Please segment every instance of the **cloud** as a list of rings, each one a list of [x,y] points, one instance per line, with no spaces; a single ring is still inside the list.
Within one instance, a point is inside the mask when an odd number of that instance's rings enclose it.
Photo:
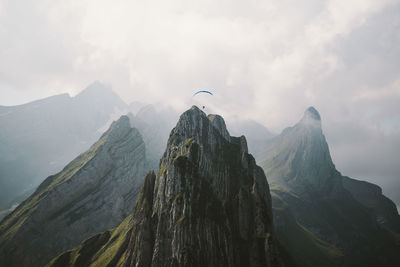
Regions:
[[[395,158],[400,158],[393,145],[398,143],[400,127],[399,109],[400,71],[400,0],[363,0],[341,1],[337,0],[279,1],[183,1],[158,1],[98,0],[64,1],[38,0],[12,1],[0,0],[0,104],[17,104],[57,93],[68,92],[73,95],[96,79],[113,85],[114,90],[126,101],[161,102],[182,110],[194,103],[192,96],[194,89],[212,89],[216,97],[205,100],[209,108],[227,117],[241,117],[255,119],[276,133],[298,121],[307,107],[313,105],[321,112],[323,125],[336,165],[343,173],[380,182],[398,173]],[[367,156],[370,149],[376,156]]]

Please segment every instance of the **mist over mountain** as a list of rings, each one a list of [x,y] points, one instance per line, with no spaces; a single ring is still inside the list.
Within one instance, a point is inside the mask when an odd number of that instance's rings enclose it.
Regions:
[[[271,185],[271,189],[274,217],[278,238],[301,266],[316,266],[320,265],[345,266],[396,266],[400,263],[399,252],[400,217],[394,203],[383,195],[381,189],[376,185],[343,176],[336,169],[331,158],[328,145],[323,134],[321,126],[321,118],[316,108],[310,107],[305,112],[303,117],[295,126],[286,128],[281,134],[271,139],[262,156],[257,160],[264,170]]]
[[[400,0],[326,1],[311,0],[299,1],[161,1],[98,1],[0,0],[0,267],[95,267],[99,266],[172,267],[206,266],[275,267],[400,267]]]
[[[268,145],[268,140],[276,135],[271,132],[264,126],[257,122],[253,120],[235,120],[228,122],[228,126],[229,130],[234,136],[238,136],[243,135],[246,137],[248,144],[250,153],[256,158],[260,156],[258,155],[263,152],[265,147]]]
[[[178,111],[168,106],[153,104],[149,104],[138,108],[136,113],[133,112],[134,108],[130,107],[128,116],[131,122],[131,125],[140,131],[146,144],[146,151],[148,160],[150,165],[150,169],[157,170],[160,158],[164,152],[168,139],[171,130],[175,125],[179,117]],[[245,119],[236,119],[228,122],[226,126],[234,136],[246,136],[247,142],[251,153],[256,156],[264,151],[264,148],[268,142],[268,140],[274,136],[267,128],[253,120]]]
[[[141,134],[146,145],[146,153],[149,166],[149,170],[158,170],[159,161],[163,154],[167,143],[170,132],[180,115],[175,110],[165,107],[159,107],[150,104],[139,108],[135,116],[131,111],[128,115],[132,126],[138,129]]]
[[[179,116],[178,112],[170,107],[156,104],[150,105],[135,101],[127,105],[114,93],[110,87],[99,82],[94,82],[76,96],[71,97],[67,94],[58,95],[17,106],[0,106],[0,122],[2,126],[0,133],[1,151],[0,160],[0,219],[8,213],[9,207],[13,208],[29,196],[45,177],[57,172],[66,164],[80,153],[86,150],[109,126],[113,120],[124,114],[128,114],[132,125],[140,131],[146,144],[147,152],[148,169],[157,169],[171,129]],[[267,129],[253,121],[243,121],[239,120],[232,124],[232,128],[235,133],[243,132],[249,135],[249,143],[251,150],[255,151],[269,134]]]
[[[322,129],[321,116],[314,107],[308,108],[299,122],[278,135],[271,134],[265,127],[251,120],[239,120],[227,125],[221,116],[212,114],[208,115],[195,106],[183,113],[173,128],[178,116],[175,110],[163,106],[136,103],[137,113],[130,112],[114,123],[90,149],[71,162],[60,172],[47,178],[37,190],[0,223],[0,264],[8,266],[39,266],[49,261],[49,266],[86,266],[90,265],[135,266],[163,266],[167,261],[170,266],[220,266],[397,266],[400,261],[398,254],[400,239],[400,217],[393,202],[383,195],[379,186],[342,175],[335,167]],[[250,138],[230,136],[229,127],[236,133],[245,132]],[[248,142],[252,144],[260,168],[246,146]]]
[[[114,114],[126,108],[126,104],[108,87],[96,81],[76,96],[71,97],[67,94],[58,95],[17,106],[0,107],[0,205],[1,209],[9,207],[14,199],[28,190],[33,190],[45,177],[58,171],[77,155],[85,150],[100,137],[106,124],[111,122]]]
[[[80,155],[72,161],[60,172],[45,179],[31,196],[24,201],[10,214],[4,218],[0,225],[0,266],[42,266],[53,257],[65,250],[72,248],[88,237],[118,225],[131,211],[147,170],[147,165],[145,153],[145,145],[141,136],[137,129],[131,128],[128,117],[122,116],[119,120],[112,123],[110,127],[90,149]]]

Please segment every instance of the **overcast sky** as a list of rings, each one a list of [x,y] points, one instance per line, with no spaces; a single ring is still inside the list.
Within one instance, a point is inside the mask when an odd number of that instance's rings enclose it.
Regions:
[[[400,0],[354,0],[262,1],[258,0],[240,1],[231,0],[175,1],[121,1],[81,0],[77,1],[31,0],[0,0],[0,105],[13,105],[64,92],[74,95],[96,79],[108,83],[125,101],[164,102],[180,109],[188,108],[195,89],[213,90],[215,96],[207,104],[226,117],[253,118],[278,134],[286,126],[296,123],[307,106],[315,106],[321,113],[323,126],[336,165],[343,174],[356,178],[372,180],[383,186],[385,191],[400,204]]]

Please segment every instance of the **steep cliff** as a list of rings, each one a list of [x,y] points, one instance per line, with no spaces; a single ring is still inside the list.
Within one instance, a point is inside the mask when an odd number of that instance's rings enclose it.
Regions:
[[[278,136],[271,139],[265,149],[263,158],[258,158],[258,162],[264,169],[271,184],[271,191],[275,224],[278,238],[295,258],[296,262],[303,266],[396,266],[400,264],[399,222],[400,217],[393,202],[386,198],[378,186],[342,176],[336,169],[332,161],[327,143],[323,134],[321,124],[321,118],[317,110],[311,107],[305,111],[303,118],[295,126],[287,128]]]
[[[0,266],[38,266],[42,265],[61,252],[75,246],[92,235],[116,226],[131,212],[135,198],[140,189],[146,170],[145,146],[139,132],[130,126],[128,117],[123,116],[117,121],[113,122],[108,131],[87,151],[79,156],[70,163],[60,172],[49,177],[38,187],[36,191],[1,222],[0,227]]]
[[[284,266],[281,249],[274,236],[269,188],[264,172],[256,165],[253,157],[248,152],[245,137],[233,137],[229,135],[222,117],[215,115],[207,116],[195,106],[182,114],[176,126],[172,131],[164,154],[161,160],[157,176],[151,173],[146,178],[131,218],[127,218],[125,223],[108,234],[104,233],[84,242],[95,243],[99,240],[107,239],[100,245],[88,245],[84,244],[57,257],[49,264],[53,266],[78,266],[77,259],[81,252],[92,250],[86,254],[84,266],[90,265],[153,266]],[[122,231],[127,234],[119,235]]]

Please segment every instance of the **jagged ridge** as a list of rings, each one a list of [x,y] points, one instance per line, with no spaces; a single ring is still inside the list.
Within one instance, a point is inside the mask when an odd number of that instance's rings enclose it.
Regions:
[[[196,107],[192,108],[182,114],[176,126],[172,131],[157,175],[149,174],[146,179],[140,195],[137,200],[130,226],[129,245],[123,252],[111,254],[108,258],[118,265],[129,266],[280,266],[284,264],[280,252],[279,246],[274,236],[269,189],[265,176],[261,168],[256,165],[254,159],[247,151],[246,139],[242,137],[230,137],[221,116],[213,115],[208,117]],[[99,250],[93,253],[90,263],[96,265],[104,253],[100,252],[107,249],[108,243]],[[63,257],[72,258],[64,254],[53,261],[53,265]],[[72,253],[67,251],[70,255],[77,253],[75,249]]]
[[[29,196],[40,183],[48,176],[59,171],[73,159],[89,148],[91,144],[95,143],[106,129],[100,131],[110,120],[114,112],[125,108],[126,104],[108,87],[96,82],[89,86],[76,96],[71,97],[67,94],[58,95],[16,106],[0,107],[0,138],[1,142],[0,151],[0,167],[1,175],[0,198],[0,210],[8,209],[14,204],[20,203]]]
[[[108,130],[89,150],[82,154],[65,167],[62,171],[55,175],[48,177],[29,198],[22,203],[18,208],[3,220],[0,226],[0,266],[40,266],[59,253],[76,245],[87,237],[117,225],[128,215],[132,208],[132,203],[137,194],[145,172],[145,147],[142,139],[138,131],[130,126],[128,117],[122,116],[119,120],[113,123]]]

